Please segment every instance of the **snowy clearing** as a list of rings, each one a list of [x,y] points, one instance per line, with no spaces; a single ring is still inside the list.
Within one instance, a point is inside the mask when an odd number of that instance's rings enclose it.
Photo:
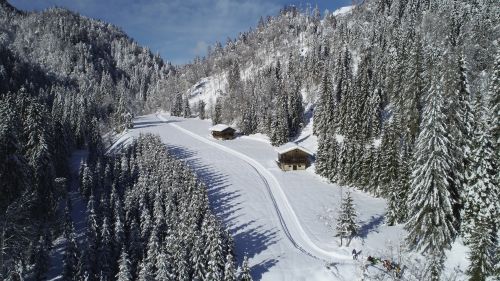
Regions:
[[[369,255],[396,260],[400,246],[403,242],[405,233],[401,225],[391,227],[384,224],[385,200],[373,197],[362,192],[332,184],[315,174],[311,167],[306,171],[282,172],[275,163],[276,151],[262,136],[239,137],[230,141],[214,140],[208,131],[212,124],[206,120],[176,118],[163,113],[136,118],[133,128],[117,141],[110,150],[118,149],[130,142],[132,138],[144,133],[158,134],[173,154],[182,159],[194,170],[207,186],[212,207],[217,216],[222,220],[235,238],[238,261],[241,262],[244,254],[248,254],[254,280],[358,280],[368,276],[371,271],[384,273],[383,269],[375,268],[363,272],[361,262]],[[343,191],[351,190],[353,199],[357,207],[360,232],[359,238],[353,239],[349,247],[340,247],[338,238],[334,236],[333,230]],[[352,260],[351,252],[353,248],[360,252],[360,263]],[[464,260],[459,258],[452,264],[447,264],[451,269]],[[307,145],[314,149],[314,142]],[[326,263],[332,264],[327,268]]]

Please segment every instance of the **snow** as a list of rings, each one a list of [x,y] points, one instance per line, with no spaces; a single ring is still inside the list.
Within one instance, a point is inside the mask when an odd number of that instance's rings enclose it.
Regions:
[[[196,119],[185,119],[158,114],[140,117],[134,121],[136,125],[112,147],[118,149],[143,132],[158,134],[172,153],[187,163],[206,184],[212,209],[235,238],[237,261],[241,264],[244,254],[248,256],[254,280],[362,280],[371,280],[382,274],[386,279],[390,276],[382,268],[369,266],[365,271],[363,265],[368,255],[396,261],[406,233],[402,225],[388,226],[384,224],[386,201],[357,190],[331,183],[314,173],[313,167],[303,171],[282,172],[275,163],[276,151],[269,143],[268,138],[262,135],[243,136],[230,141],[220,141],[212,139],[207,132],[211,125],[209,121]],[[338,239],[333,231],[342,196],[349,189],[359,216],[360,235],[351,242],[349,247],[340,247]],[[317,141],[313,135],[311,119],[295,142],[312,151],[317,147]],[[449,255],[459,255],[446,263],[449,270],[462,265],[461,248],[453,248]],[[351,254],[353,248],[361,252],[359,261],[353,261]],[[417,252],[410,255],[412,260],[422,258]]]
[[[342,7],[338,9],[333,12],[332,13],[333,16],[338,16],[345,15],[349,13],[353,10],[355,6],[353,5],[349,6]]]
[[[210,131],[221,132],[229,128],[230,128],[230,126],[223,124],[218,124],[214,126],[213,126],[209,129]]]
[[[335,138],[338,143],[343,143],[345,138],[343,135],[339,134],[335,134]]]
[[[297,144],[292,142],[289,142],[285,144],[275,149],[279,154],[283,154],[293,150],[296,149],[298,149],[312,156],[315,154],[306,148],[302,147]]]
[[[203,78],[191,87],[187,92],[191,106],[196,105],[201,99],[205,102],[208,110],[214,105],[216,100],[220,95],[220,93],[225,91],[226,83],[226,77],[223,73],[223,75],[215,75]]]

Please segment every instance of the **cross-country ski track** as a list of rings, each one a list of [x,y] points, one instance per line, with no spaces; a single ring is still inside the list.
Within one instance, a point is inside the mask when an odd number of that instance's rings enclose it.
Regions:
[[[281,226],[287,237],[294,247],[306,254],[317,259],[321,259],[326,262],[330,261],[333,258],[343,260],[352,260],[352,256],[348,255],[343,255],[333,252],[329,252],[322,249],[315,245],[307,235],[301,225],[295,213],[282,189],[281,185],[274,176],[255,160],[244,154],[205,138],[181,127],[173,123],[169,125],[190,136],[214,147],[220,150],[231,154],[239,158],[248,163],[251,168],[259,175],[263,183],[268,191],[273,203],[276,213],[279,218]],[[160,114],[157,114],[158,119],[168,123],[168,120]]]
[[[206,181],[210,200],[216,214],[223,221],[235,238],[236,250],[240,263],[244,254],[249,256],[253,276],[255,280],[354,280],[360,276],[356,269],[358,264],[352,260],[350,253],[353,247],[361,247],[360,241],[354,241],[350,247],[339,247],[329,228],[318,218],[326,201],[335,208],[339,201],[332,196],[338,194],[338,187],[324,182],[309,172],[281,172],[274,163],[275,151],[269,144],[249,138],[238,138],[233,141],[221,141],[213,139],[209,133],[210,122],[196,119],[185,119],[159,114],[152,114],[137,118],[132,129],[118,139],[107,151],[116,151],[141,134],[150,133],[158,135],[171,151],[187,162],[196,173],[201,173],[200,180]],[[373,217],[374,209],[378,212],[383,211],[385,206],[384,202],[362,194],[356,194],[363,205],[368,200],[377,207],[368,210],[369,216],[364,214],[369,227],[378,228],[379,222]],[[213,178],[222,178],[221,182],[213,183]],[[223,194],[232,200],[221,198],[218,194]],[[208,169],[211,175],[203,175]],[[309,195],[312,202],[307,201]],[[309,189],[311,194],[305,194]],[[325,264],[330,264],[328,269]]]

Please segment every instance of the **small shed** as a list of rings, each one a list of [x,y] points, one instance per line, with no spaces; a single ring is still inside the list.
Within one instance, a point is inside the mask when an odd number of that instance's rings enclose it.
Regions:
[[[284,171],[299,170],[304,170],[310,166],[311,160],[314,154],[305,148],[300,146],[295,143],[290,142],[281,146],[276,149],[278,153],[278,158],[277,163],[280,168]]]
[[[212,135],[215,139],[227,140],[234,139],[236,130],[227,125],[223,124],[218,124],[210,128]]]

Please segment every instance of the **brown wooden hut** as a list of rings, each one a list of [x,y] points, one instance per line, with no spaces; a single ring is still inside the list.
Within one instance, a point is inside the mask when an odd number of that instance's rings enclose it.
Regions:
[[[236,130],[227,125],[223,124],[218,124],[210,128],[212,135],[215,139],[226,140],[234,139]]]
[[[313,155],[313,153],[306,149],[294,143],[288,143],[284,145],[277,148],[278,156],[277,163],[280,168],[284,171],[299,170],[304,170],[310,166],[311,158]]]

